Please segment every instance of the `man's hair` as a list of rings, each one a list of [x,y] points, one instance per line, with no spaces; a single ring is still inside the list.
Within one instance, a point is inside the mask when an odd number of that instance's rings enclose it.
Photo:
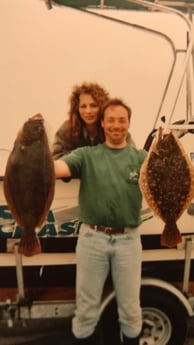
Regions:
[[[132,113],[131,109],[122,99],[118,98],[112,98],[108,100],[104,105],[103,110],[101,116],[102,121],[104,118],[104,114],[107,108],[112,107],[121,106],[125,108],[128,114],[128,118],[129,120],[131,119],[131,115]]]

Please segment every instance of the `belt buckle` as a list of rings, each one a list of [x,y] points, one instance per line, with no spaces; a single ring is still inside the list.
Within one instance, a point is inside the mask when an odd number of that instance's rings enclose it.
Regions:
[[[113,233],[112,232],[112,227],[104,227],[104,233],[109,234]]]

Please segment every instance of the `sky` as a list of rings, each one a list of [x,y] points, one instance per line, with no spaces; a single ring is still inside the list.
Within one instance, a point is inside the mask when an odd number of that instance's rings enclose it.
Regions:
[[[0,150],[11,149],[19,128],[29,117],[40,112],[44,117],[50,143],[52,143],[55,132],[61,123],[67,118],[69,97],[73,86],[84,81],[97,82],[107,89],[112,97],[121,97],[132,109],[131,131],[137,146],[141,148],[155,123],[170,73],[174,62],[176,62],[176,67],[173,74],[172,83],[159,115],[164,115],[168,117],[171,112],[182,72],[184,63],[185,50],[187,46],[187,34],[188,28],[183,19],[176,15],[153,12],[147,12],[107,9],[95,11],[99,14],[123,20],[125,24],[120,23],[74,9],[53,5],[53,10],[48,10],[43,0],[1,0],[0,23],[0,43],[1,47],[0,66],[1,119],[0,134]],[[173,120],[185,118],[187,112],[186,107],[186,90],[184,82],[173,116]],[[160,35],[149,31],[147,28],[159,31]],[[134,27],[135,23],[142,28]]]

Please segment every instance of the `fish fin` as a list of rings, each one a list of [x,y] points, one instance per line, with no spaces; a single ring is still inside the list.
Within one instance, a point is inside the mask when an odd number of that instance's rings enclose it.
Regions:
[[[26,236],[25,234],[23,235],[22,235],[18,248],[18,252],[23,255],[28,257],[41,253],[41,246],[39,238],[38,238],[35,233],[34,236]]]
[[[179,243],[182,242],[182,237],[178,228],[175,222],[169,222],[171,223],[166,223],[162,234],[161,237],[161,245],[164,246],[171,248],[175,246]]]

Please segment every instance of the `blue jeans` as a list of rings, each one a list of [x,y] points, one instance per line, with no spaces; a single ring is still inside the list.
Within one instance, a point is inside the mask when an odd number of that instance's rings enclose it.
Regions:
[[[78,338],[84,338],[93,333],[97,324],[104,284],[110,269],[117,300],[120,329],[127,337],[135,337],[140,333],[142,325],[142,313],[140,305],[141,264],[142,248],[138,228],[130,230],[123,234],[112,235],[108,235],[102,232],[97,232],[93,230],[87,224],[82,224],[78,240],[76,251],[77,268],[76,279],[76,306],[75,315],[73,319],[72,326],[74,335]]]

